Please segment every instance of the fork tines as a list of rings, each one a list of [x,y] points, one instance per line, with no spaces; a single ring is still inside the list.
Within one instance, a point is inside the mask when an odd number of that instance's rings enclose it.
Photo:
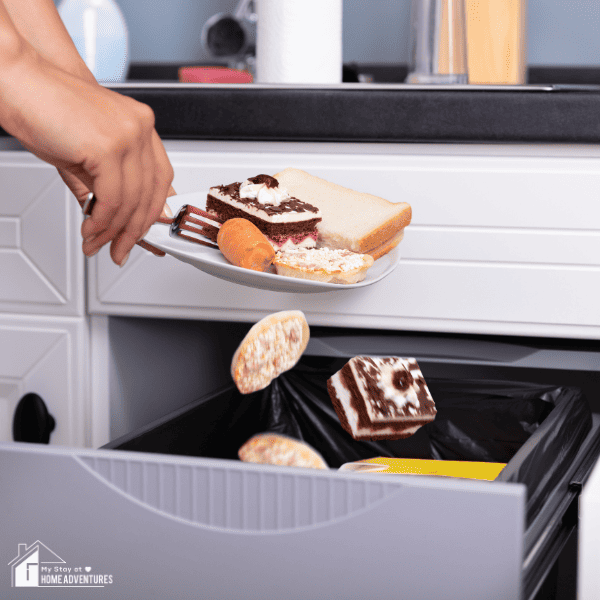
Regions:
[[[170,234],[193,242],[213,248],[219,248],[216,243],[218,233],[220,226],[224,221],[218,217],[196,207],[188,204],[182,206],[171,224]],[[213,242],[212,244],[199,238],[198,235],[207,238]]]

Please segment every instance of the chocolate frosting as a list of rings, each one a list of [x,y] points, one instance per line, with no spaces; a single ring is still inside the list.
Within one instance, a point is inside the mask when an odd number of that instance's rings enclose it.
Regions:
[[[213,213],[220,216],[224,221],[233,218],[244,218],[250,221],[254,224],[268,237],[275,240],[282,235],[286,237],[303,234],[317,236],[317,225],[322,219],[317,216],[307,220],[278,223],[273,223],[262,219],[252,214],[225,202],[210,194],[207,198],[206,208],[209,213]]]
[[[363,377],[374,409],[383,416],[390,417],[402,416],[406,413],[398,411],[398,406],[391,400],[385,398],[383,393],[377,384],[378,374],[378,369],[374,361],[369,356],[361,360],[356,359],[355,366],[358,374]],[[420,411],[427,412],[431,407],[432,403],[428,396],[424,379],[420,376],[415,379],[412,373],[401,364],[398,364],[392,378],[393,385],[401,392],[406,392],[413,384],[416,388],[416,395],[421,404]],[[396,362],[395,358],[381,358],[382,363],[392,365]],[[411,366],[416,366],[416,361],[408,359]]]
[[[215,186],[220,194],[229,196],[234,201],[262,210],[268,215],[272,215],[290,212],[294,211],[299,213],[304,212],[319,213],[319,209],[311,205],[296,198],[292,197],[282,201],[279,205],[263,204],[256,199],[252,198],[240,198],[240,192],[241,182],[237,182],[226,185]],[[267,175],[259,175],[248,180],[254,183],[264,183],[269,187],[277,187],[278,184],[276,179]],[[271,185],[265,180],[254,181],[261,178],[268,178],[269,182],[276,182],[276,185]]]
[[[358,390],[349,362],[339,372],[342,385],[350,394],[350,404],[358,415],[358,428],[363,430],[367,429],[368,433],[363,433],[355,437],[340,399],[330,378],[327,383],[328,392],[343,429],[349,434],[359,440],[396,440],[410,437],[414,433],[405,431],[412,427],[425,425],[433,420],[436,412],[434,402],[429,400],[432,406],[421,415],[416,417],[409,417],[404,421],[398,421],[394,423],[386,422],[378,422],[372,423],[368,415],[365,405],[365,401]],[[381,430],[385,430],[394,429],[394,433],[382,433]]]
[[[248,179],[252,184],[264,184],[268,188],[275,188],[280,186],[278,180],[271,176],[265,174],[261,174],[256,176]]]
[[[420,405],[417,409],[417,414],[413,416],[409,415],[406,406],[399,409],[397,405],[389,399],[385,399],[384,394],[377,384],[377,374],[379,370],[373,360],[369,357],[356,357],[354,362],[358,375],[364,378],[367,391],[367,398],[363,398],[355,381],[349,361],[340,371],[341,381],[350,394],[350,404],[358,415],[358,425],[361,429],[366,428],[371,430],[373,437],[367,439],[376,439],[378,429],[393,428],[398,432],[391,439],[399,439],[401,431],[408,426],[421,425],[431,421],[436,413],[435,405],[428,392],[424,379],[421,375],[414,377],[410,370],[399,365],[396,375],[393,379],[394,386],[403,391],[413,384],[417,388],[416,392]],[[408,420],[394,423],[386,422],[375,423],[371,422],[366,409],[365,402],[370,402],[375,410],[385,417],[394,418],[405,418]],[[382,358],[382,362],[392,364],[396,361],[394,357]],[[416,360],[408,359],[409,367],[418,368]]]

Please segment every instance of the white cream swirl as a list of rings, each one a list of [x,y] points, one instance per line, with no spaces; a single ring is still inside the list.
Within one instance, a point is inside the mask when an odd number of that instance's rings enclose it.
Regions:
[[[268,187],[266,184],[262,183],[255,184],[248,180],[245,180],[240,187],[239,193],[241,198],[250,199],[256,199],[260,204],[267,205],[273,205],[278,206],[283,201],[290,198],[290,196],[286,189],[280,186],[276,187]]]

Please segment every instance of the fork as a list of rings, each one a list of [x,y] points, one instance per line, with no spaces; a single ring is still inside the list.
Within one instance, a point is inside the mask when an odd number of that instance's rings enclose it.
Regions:
[[[212,248],[218,248],[216,242],[219,229],[224,220],[192,205],[188,204],[182,206],[175,217],[172,220],[170,234],[173,237],[178,237]],[[201,236],[209,239],[212,243],[200,239],[194,236]],[[192,235],[184,232],[190,232]]]

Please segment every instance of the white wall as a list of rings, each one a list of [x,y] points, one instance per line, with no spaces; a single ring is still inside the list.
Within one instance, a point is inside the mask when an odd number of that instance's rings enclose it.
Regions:
[[[129,28],[131,41],[131,58],[133,62],[173,62],[185,64],[204,62],[208,59],[200,45],[200,34],[203,25],[209,17],[218,12],[233,12],[237,4],[237,0],[116,0],[124,13]],[[600,65],[600,0],[528,0],[528,63],[534,65]],[[344,0],[344,61],[351,62],[395,63],[408,61],[408,43],[410,0]],[[310,43],[310,32],[307,32],[307,44]]]

